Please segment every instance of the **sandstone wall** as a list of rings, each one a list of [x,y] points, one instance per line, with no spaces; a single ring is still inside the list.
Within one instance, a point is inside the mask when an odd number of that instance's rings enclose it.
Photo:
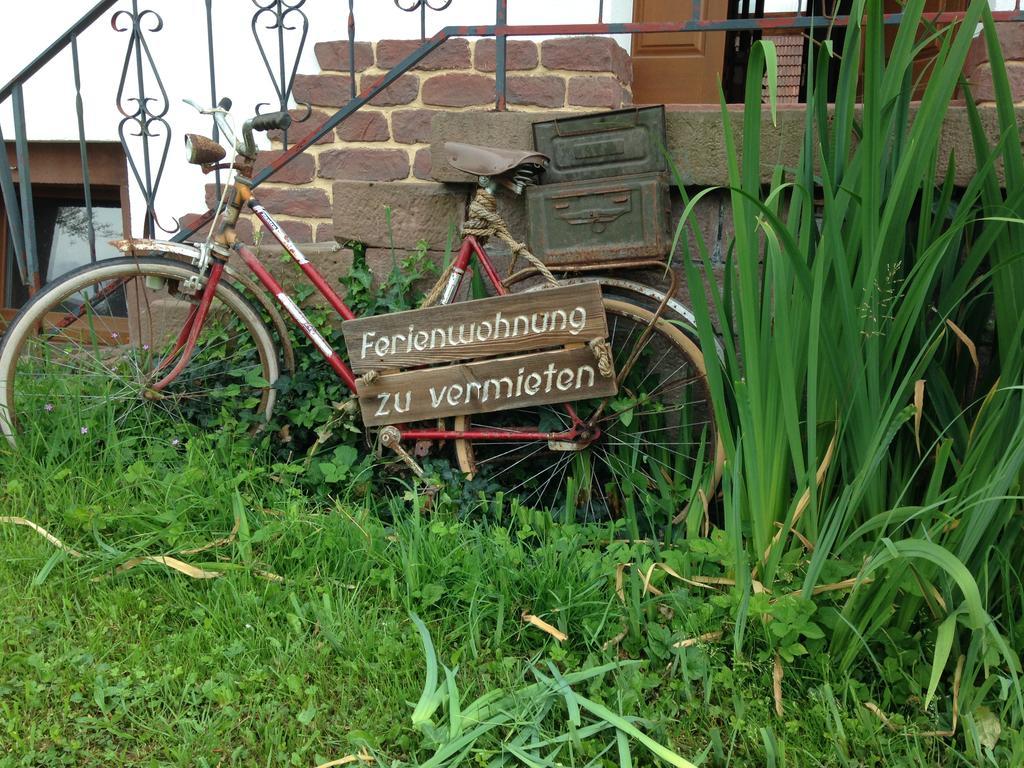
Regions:
[[[297,242],[331,244],[311,250],[318,267],[331,274],[345,273],[352,253],[337,243],[365,242],[369,264],[379,276],[389,271],[395,259],[424,239],[440,261],[447,240],[456,241],[473,180],[446,165],[440,146],[445,139],[523,149],[532,147],[531,123],[565,114],[620,108],[631,104],[631,63],[625,51],[608,38],[564,38],[538,42],[508,41],[508,113],[495,112],[494,40],[451,40],[260,188],[256,194]],[[669,109],[667,144],[684,183],[694,189],[727,184],[722,117],[716,105]],[[348,42],[329,42],[315,46],[321,74],[296,77],[295,98],[313,105],[309,122],[294,125],[288,139],[293,143],[349,101]],[[362,90],[418,47],[419,41],[388,40],[355,43],[357,87]],[[802,106],[780,111],[778,125],[762,125],[765,156],[776,162],[794,162],[803,126]],[[950,149],[957,153],[957,184],[966,184],[973,174],[972,147],[964,107],[953,105],[942,126],[943,157]],[[723,192],[704,199],[695,214],[717,265],[731,234],[728,199]],[[998,28],[1015,102],[1024,105],[1024,24],[998,24]],[[975,39],[965,70],[976,98],[983,103],[994,98],[984,38]],[[522,200],[502,191],[498,202],[515,236],[527,239]],[[998,138],[996,115],[990,107],[980,112],[990,139]],[[278,135],[273,149],[260,155],[260,168],[273,161],[284,147]],[[251,220],[240,222],[240,236],[251,243],[254,237]],[[742,121],[734,113],[733,130],[737,146],[742,145]],[[275,243],[264,243],[264,253],[275,253]],[[384,218],[387,208],[392,212],[390,230]],[[674,218],[680,213],[676,196]]]
[[[376,248],[390,243],[382,205],[369,211],[364,199],[371,182],[431,183],[409,199],[413,206],[437,200],[443,221],[435,221],[425,236],[433,249],[445,247],[437,232],[461,221],[462,208],[443,198],[454,195],[463,204],[468,188],[433,186],[430,145],[432,118],[441,113],[494,111],[496,96],[494,39],[451,39],[391,86],[257,190],[257,195],[296,242],[326,242],[358,240]],[[509,111],[540,112],[583,112],[619,108],[631,104],[631,65],[628,54],[610,38],[561,38],[540,42],[508,40],[507,107]],[[350,101],[351,79],[348,73],[349,44],[345,41],[320,43],[314,48],[322,73],[295,77],[295,100],[313,105],[308,122],[294,124],[288,137],[291,144]],[[357,89],[365,89],[421,45],[418,39],[355,43]],[[262,169],[283,151],[282,135],[272,136],[275,148],[259,157]],[[394,207],[394,225],[406,230],[401,204]],[[416,243],[403,236],[395,243],[408,248]],[[292,113],[297,120],[306,114],[302,108]]]

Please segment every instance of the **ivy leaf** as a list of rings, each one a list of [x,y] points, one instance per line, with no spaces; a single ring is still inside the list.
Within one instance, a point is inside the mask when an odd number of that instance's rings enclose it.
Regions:
[[[311,704],[306,708],[301,711],[296,715],[296,719],[303,725],[308,725],[312,722],[316,715],[317,710],[315,704]]]
[[[807,654],[807,648],[801,643],[795,642],[786,646],[786,651],[793,657],[799,656]]]
[[[248,371],[245,376],[245,381],[247,386],[255,388],[264,388],[269,386],[269,382],[265,378],[260,375],[259,371],[254,368]]]
[[[808,639],[820,639],[824,638],[825,634],[822,628],[814,622],[807,622],[802,628],[802,634]]]
[[[433,604],[443,596],[445,591],[443,587],[437,584],[427,584],[418,591],[419,596],[424,605],[428,606]]]

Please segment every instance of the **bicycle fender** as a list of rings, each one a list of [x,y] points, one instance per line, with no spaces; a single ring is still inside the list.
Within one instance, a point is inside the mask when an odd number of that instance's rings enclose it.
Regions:
[[[228,279],[238,281],[269,316],[277,336],[283,359],[284,369],[290,373],[294,373],[295,367],[294,354],[286,324],[276,305],[270,300],[261,286],[246,274],[226,265],[225,272]],[[192,244],[146,238],[128,238],[108,241],[122,253],[128,256],[156,256],[171,254],[187,257],[195,263],[199,261],[201,255],[198,246]]]

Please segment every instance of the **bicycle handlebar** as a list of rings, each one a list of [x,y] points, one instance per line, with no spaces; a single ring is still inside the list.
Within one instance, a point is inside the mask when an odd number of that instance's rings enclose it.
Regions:
[[[284,110],[280,112],[270,113],[257,116],[251,119],[251,123],[252,129],[256,131],[283,130],[287,129],[292,123],[292,118],[290,114]]]
[[[211,109],[205,109],[193,101],[184,100],[202,114],[212,115],[220,130],[234,146],[235,151],[247,158],[255,158],[257,151],[253,137],[253,131],[286,130],[292,123],[291,115],[286,111],[282,111],[256,116],[246,121],[242,127],[242,141],[237,141],[235,133],[228,121],[228,113],[232,106],[232,100],[226,97],[218,102],[217,106]]]

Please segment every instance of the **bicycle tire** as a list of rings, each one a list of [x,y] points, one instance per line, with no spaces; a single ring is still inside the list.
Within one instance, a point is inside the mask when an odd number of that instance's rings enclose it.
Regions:
[[[17,313],[0,342],[0,431],[13,446],[19,433],[45,428],[50,419],[69,415],[55,412],[68,407],[81,422],[83,433],[99,418],[105,427],[139,427],[133,414],[149,419],[154,413],[202,427],[222,426],[225,412],[255,430],[271,416],[277,394],[274,385],[279,375],[278,355],[271,336],[256,310],[238,291],[223,281],[217,286],[208,317],[187,367],[164,391],[158,394],[147,388],[170,369],[163,357],[201,292],[188,290],[200,276],[192,265],[157,257],[107,259],[75,270],[43,288]]]
[[[725,456],[715,422],[706,380],[706,361],[697,341],[670,320],[659,319],[648,309],[625,299],[604,298],[616,371],[639,349],[640,358],[620,386],[620,395],[609,403],[599,422],[603,433],[595,442],[575,450],[552,450],[552,446],[537,442],[484,441],[464,439],[455,441],[456,458],[462,473],[471,478],[482,474],[500,488],[517,494],[523,503],[551,507],[575,506],[580,517],[592,519],[617,516],[629,507],[662,508],[669,520],[678,520],[701,494],[705,503],[714,493],[721,476]],[[557,405],[456,418],[455,430],[484,429],[561,429],[567,427],[567,416]],[[667,381],[653,382],[657,388],[628,408],[630,393],[643,389],[654,374],[668,374]],[[576,505],[564,498],[573,461],[585,466],[581,472],[573,471]],[[573,403],[574,408],[585,421],[597,404]],[[650,324],[653,330],[645,341],[640,334]],[[650,408],[636,407],[642,402],[651,402]],[[650,440],[653,434],[672,439]],[[625,498],[630,486],[632,498]]]

